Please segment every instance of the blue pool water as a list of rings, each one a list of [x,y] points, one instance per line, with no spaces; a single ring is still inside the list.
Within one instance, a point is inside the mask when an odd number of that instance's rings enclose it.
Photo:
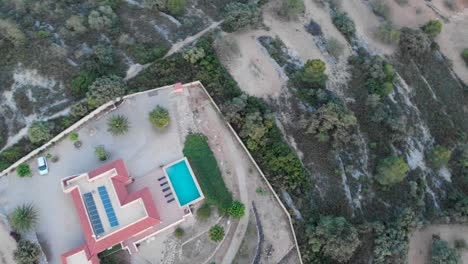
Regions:
[[[168,174],[170,180],[178,199],[181,206],[186,205],[199,198],[201,195],[195,183],[191,173],[185,160],[176,163],[166,168],[167,176]]]

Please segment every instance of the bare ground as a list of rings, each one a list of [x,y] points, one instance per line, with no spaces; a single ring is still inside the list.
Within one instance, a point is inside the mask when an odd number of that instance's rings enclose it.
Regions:
[[[3,221],[3,216],[0,216],[0,263],[3,264],[15,264],[16,262],[14,261],[13,254],[14,250],[16,250],[16,243],[14,239],[9,235],[9,231],[7,227]]]

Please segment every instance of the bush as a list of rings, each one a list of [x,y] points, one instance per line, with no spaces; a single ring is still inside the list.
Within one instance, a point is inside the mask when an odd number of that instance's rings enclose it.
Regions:
[[[10,216],[10,223],[13,229],[17,231],[22,232],[28,231],[35,227],[37,223],[38,217],[37,213],[33,205],[31,204],[23,204],[23,205],[16,207]]]
[[[89,111],[88,104],[85,102],[80,102],[70,107],[70,115],[75,118],[80,118],[86,115]]]
[[[296,19],[298,16],[303,14],[305,10],[305,6],[303,0],[282,0],[282,4],[281,8],[278,12],[278,14],[289,19]]]
[[[309,24],[305,26],[307,31],[314,36],[322,36],[323,34],[322,30],[319,24],[313,20],[310,20]]]
[[[461,55],[466,65],[468,66],[468,48],[466,48],[462,51]]]
[[[16,170],[19,177],[27,177],[31,176],[31,169],[29,165],[25,163],[23,163],[19,165]]]
[[[95,148],[95,154],[98,158],[101,161],[105,161],[109,158],[109,154],[105,149],[103,146],[99,146]]]
[[[175,237],[180,239],[181,238],[184,236],[185,232],[181,227],[179,227],[175,229],[174,233]]]
[[[42,122],[36,121],[31,124],[31,125],[28,130],[28,134],[29,140],[33,143],[42,143],[51,139],[52,137],[52,125],[46,122]]]
[[[126,91],[126,85],[121,78],[115,75],[110,75],[108,76],[101,77],[95,80],[91,86],[90,84],[89,90],[86,95],[88,104],[90,107],[95,108],[101,105],[118,97],[125,95]]]
[[[405,161],[401,157],[395,156],[391,156],[379,161],[377,168],[377,175],[376,179],[381,185],[386,186],[390,186],[402,182],[406,176],[406,175],[409,170],[409,168]]]
[[[328,78],[328,77],[325,73],[326,67],[324,62],[318,59],[308,60],[303,67],[297,74],[297,78],[301,83],[310,87],[311,88],[323,88]]]
[[[231,217],[236,218],[241,218],[245,213],[245,205],[239,201],[234,201],[228,211],[228,213]]]
[[[327,216],[321,218],[316,228],[311,227],[307,229],[307,233],[311,250],[316,253],[320,253],[338,262],[348,262],[354,253],[361,243],[358,237],[358,233],[355,227],[350,224],[344,217],[333,217]]]
[[[400,39],[400,36],[401,32],[393,27],[391,23],[386,23],[379,26],[376,34],[379,39],[385,43],[391,44],[398,43]]]
[[[186,1],[184,0],[167,0],[166,7],[170,14],[177,16],[183,15],[183,14],[185,11]]]
[[[206,219],[210,217],[211,215],[211,208],[208,204],[204,203],[197,211],[197,217],[201,219]]]
[[[149,119],[153,126],[157,128],[163,128],[168,126],[170,122],[170,116],[168,110],[158,105],[158,106],[149,113]]]
[[[143,44],[138,43],[140,44],[135,44],[130,46],[129,50],[132,55],[134,56],[138,63],[143,64],[149,63],[163,57],[167,52],[169,48],[165,45],[158,45],[156,46],[152,44],[148,43],[141,43]]]
[[[19,264],[29,264],[38,263],[41,253],[40,246],[35,243],[31,242],[27,240],[20,240],[17,246],[17,248],[14,252],[14,257],[15,261]]]
[[[401,34],[399,44],[399,48],[402,53],[409,56],[413,57],[417,57],[423,55],[431,50],[431,41],[426,34],[419,30],[412,29],[406,28],[401,29]]]
[[[73,15],[65,21],[65,27],[69,30],[73,32],[79,33],[83,33],[87,30],[86,26],[84,26],[82,17],[75,15]]]
[[[232,195],[226,187],[216,160],[208,144],[207,139],[204,135],[198,134],[191,134],[186,137],[183,152],[189,161],[191,166],[203,192],[205,195],[207,203],[216,205],[220,213],[223,214],[227,212],[231,206],[232,202]]]
[[[95,81],[98,76],[96,73],[89,71],[85,70],[81,70],[83,71],[80,71],[79,75],[73,78],[71,84],[71,91],[73,96],[77,97],[81,97],[85,96],[88,91],[89,86]]]
[[[261,12],[257,5],[253,3],[246,4],[238,2],[231,2],[226,6],[224,10],[225,14],[224,17],[224,21],[222,25],[222,29],[227,32],[232,32],[247,28],[248,27],[253,27],[258,26],[261,22]]]
[[[456,239],[454,243],[455,249],[457,249],[459,251],[463,251],[467,249],[468,249],[468,246],[465,240],[463,239]]]
[[[215,225],[209,229],[209,236],[212,241],[218,242],[223,240],[225,233],[224,234],[224,229],[223,227],[219,225]]]
[[[342,34],[348,39],[350,39],[354,37],[356,30],[355,25],[351,18],[344,12],[340,12],[336,11],[332,16],[332,21],[333,23]]]
[[[107,130],[114,136],[124,135],[124,134],[128,132],[129,126],[129,122],[127,118],[125,116],[121,115],[115,115],[111,117],[110,117],[107,122],[108,129]]]
[[[338,59],[343,53],[343,49],[346,47],[341,43],[336,39],[337,38],[331,37],[326,41],[326,49],[328,53],[336,59]]]
[[[49,31],[43,30],[39,30],[41,31],[37,31],[36,34],[35,34],[37,38],[44,39],[48,38],[52,35],[51,34]]]
[[[439,238],[434,238],[432,243],[431,254],[431,264],[461,264],[461,259],[459,253],[454,249],[450,247],[446,241],[442,240]]]
[[[183,58],[192,64],[196,64],[206,56],[205,52],[203,49],[203,48],[198,47],[194,47],[183,53]]]
[[[100,44],[93,47],[93,56],[97,61],[99,65],[110,66],[114,65],[114,57],[113,59],[114,53],[112,47],[109,45],[104,45]]]
[[[2,39],[5,38],[15,45],[16,46],[21,46],[25,44],[26,44],[27,40],[26,36],[14,22],[9,20],[1,19],[0,20],[0,35],[3,36]]]
[[[439,35],[442,29],[442,22],[439,20],[430,20],[430,21],[421,27],[422,31],[427,34],[430,38],[434,38],[438,35]]]
[[[75,132],[71,132],[73,133],[70,133],[69,137],[71,141],[75,142],[78,141],[78,134]]]
[[[382,0],[375,0],[371,2],[371,6],[373,11],[376,15],[380,16],[387,20],[389,20],[390,19],[391,11],[388,5]]]
[[[88,17],[88,23],[90,27],[91,28],[99,31],[102,30],[107,30],[113,27],[115,24],[117,20],[117,16],[114,12],[110,6],[101,6],[96,10],[91,11]]]
[[[447,165],[452,155],[452,152],[446,148],[442,146],[435,146],[431,151],[428,156],[430,162],[432,166],[433,166],[437,169],[439,169]]]

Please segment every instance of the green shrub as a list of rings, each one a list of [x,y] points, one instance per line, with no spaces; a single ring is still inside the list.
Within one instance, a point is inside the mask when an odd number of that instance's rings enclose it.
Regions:
[[[16,23],[10,20],[0,19],[0,35],[2,35],[2,39],[4,38],[8,40],[16,46],[21,46],[27,43],[27,38],[26,36],[21,30]]]
[[[431,151],[428,156],[430,162],[432,166],[433,166],[437,169],[439,169],[447,165],[452,155],[452,152],[448,149],[442,146],[435,146]]]
[[[232,202],[232,195],[226,187],[216,160],[208,144],[207,139],[204,135],[198,134],[191,134],[186,137],[183,152],[189,161],[191,166],[203,192],[205,195],[207,203],[216,205],[220,213],[223,214],[227,212],[231,206]]]
[[[156,46],[152,44],[146,43],[139,44],[135,44],[130,46],[129,49],[130,53],[134,56],[138,63],[143,64],[149,63],[161,58],[167,53],[168,49],[169,48],[165,45],[158,45]]]
[[[380,16],[387,20],[389,20],[390,19],[391,11],[388,5],[382,0],[375,0],[371,2],[371,6],[373,11],[376,15]]]
[[[170,14],[177,16],[183,15],[183,14],[185,11],[186,1],[184,0],[167,0],[166,7]]]
[[[409,170],[409,168],[405,161],[401,157],[395,156],[391,156],[379,161],[377,168],[377,175],[376,179],[381,185],[386,186],[390,186],[401,182],[405,179],[406,175]]]
[[[196,214],[198,218],[203,219],[208,219],[211,215],[211,208],[208,204],[205,203],[197,210]]]
[[[73,96],[77,97],[81,97],[85,96],[88,91],[90,85],[95,81],[98,76],[96,73],[84,70],[85,71],[80,71],[79,75],[73,78],[71,82],[71,92]]]
[[[223,240],[225,233],[224,234],[224,229],[223,227],[219,225],[214,225],[216,226],[212,226],[209,230],[209,236],[212,241],[218,242]]]
[[[107,124],[108,128],[107,127],[108,132],[115,136],[123,135],[128,132],[129,128],[129,123],[128,118],[122,115],[114,115],[107,120]]]
[[[400,39],[400,36],[401,32],[393,27],[393,25],[389,23],[386,23],[379,26],[376,34],[379,39],[385,43],[391,44],[398,43]]]
[[[241,218],[245,213],[245,205],[239,201],[234,201],[228,211],[228,213],[231,217],[236,218]]]
[[[434,238],[432,243],[431,254],[431,264],[461,264],[461,258],[459,253],[454,249],[450,247],[446,241],[442,240],[439,238]]]
[[[99,7],[95,10],[91,11],[88,17],[88,23],[91,29],[94,29],[99,31],[104,30],[108,30],[110,29],[116,24],[117,20],[117,16],[114,12],[110,6],[105,5]]]
[[[95,108],[116,98],[125,95],[126,91],[126,86],[121,77],[114,75],[111,75],[98,78],[89,86],[89,91],[86,93],[88,105],[93,108]]]
[[[111,45],[105,45],[99,44],[93,47],[93,57],[98,61],[96,62],[100,65],[110,66],[114,65],[114,53]]]
[[[44,122],[36,121],[31,124],[31,125],[28,130],[28,134],[29,140],[33,143],[42,143],[51,139],[52,137],[52,126],[50,123]]]
[[[261,12],[257,5],[253,3],[248,3],[246,4],[238,2],[231,2],[226,6],[224,10],[225,14],[224,17],[224,21],[222,25],[222,29],[227,32],[232,32],[247,28],[248,27],[253,27],[258,26],[261,22]]]
[[[21,163],[17,168],[17,170],[16,170],[19,177],[27,177],[31,176],[32,171],[29,165],[25,163]]]
[[[468,249],[468,246],[465,240],[463,239],[456,239],[454,243],[455,249],[457,249],[459,251],[463,251]]]
[[[302,84],[307,85],[312,88],[323,88],[328,78],[328,77],[325,73],[326,67],[324,62],[318,59],[308,60],[303,67],[297,74],[297,78]]]
[[[352,256],[361,243],[359,239],[357,229],[353,226],[343,217],[333,217],[328,216],[324,217],[321,217],[317,227],[310,227],[307,229],[308,241],[312,251],[316,253],[320,253],[340,263],[349,261]]]
[[[95,148],[95,154],[98,158],[100,161],[104,161],[108,159],[109,155],[109,154],[105,149],[103,146],[99,146]]]
[[[38,215],[33,205],[31,204],[23,204],[23,205],[16,207],[13,211],[10,216],[10,223],[13,229],[20,232],[28,231],[35,227],[37,223],[38,217]]]
[[[29,264],[38,263],[39,260],[41,255],[41,251],[39,245],[36,244],[27,240],[20,240],[18,243],[16,250],[14,252],[14,257],[15,261],[19,264]]]
[[[168,126],[170,122],[170,116],[168,110],[158,105],[157,107],[152,110],[149,114],[149,119],[153,126],[157,128],[163,128]]]
[[[326,49],[328,53],[336,59],[338,59],[343,53],[345,46],[341,43],[335,38],[334,37],[330,37],[330,38],[326,40]]]
[[[78,140],[78,134],[75,132],[71,132],[69,136],[70,140],[74,142]]]
[[[332,16],[332,21],[333,23],[342,34],[348,39],[354,38],[356,30],[355,25],[355,24],[352,20],[347,14],[348,13],[336,11]]]
[[[80,118],[86,115],[89,111],[88,105],[87,102],[79,102],[74,105],[72,105],[70,111],[70,115],[75,118]]]
[[[431,50],[431,41],[426,33],[425,35],[421,30],[406,28],[402,28],[401,32],[399,44],[399,48],[402,54],[411,56],[412,57],[417,57],[423,55]]]
[[[41,31],[38,31],[35,33],[36,37],[42,39],[48,38],[52,35],[51,34],[49,31],[43,30],[39,30]]]
[[[278,12],[278,14],[289,19],[297,19],[298,17],[299,16],[303,14],[305,10],[305,6],[303,0],[282,0],[282,4],[281,8]]]
[[[180,227],[177,227],[174,232],[175,237],[180,239],[181,238],[185,235],[185,231]]]
[[[468,48],[466,48],[462,51],[461,55],[466,65],[468,66]]]
[[[0,154],[0,158],[12,163],[16,161],[22,157],[23,155],[21,148],[17,146],[13,146],[11,147],[6,149]]]
[[[421,28],[423,31],[425,33],[431,38],[435,38],[438,34],[439,35],[442,29],[442,22],[439,20],[431,20],[421,27]]]

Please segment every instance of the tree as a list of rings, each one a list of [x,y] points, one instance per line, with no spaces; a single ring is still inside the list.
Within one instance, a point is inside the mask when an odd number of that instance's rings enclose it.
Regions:
[[[17,248],[14,252],[14,257],[15,261],[19,264],[30,264],[37,263],[39,260],[41,253],[40,246],[35,243],[31,242],[27,240],[20,240],[17,246]]]
[[[200,47],[194,47],[183,53],[183,58],[192,64],[195,64],[205,57],[206,54],[205,53],[204,49]]]
[[[73,32],[79,33],[83,33],[86,32],[87,28],[83,25],[83,19],[81,16],[75,15],[73,15],[65,21],[65,27],[69,30]]]
[[[404,180],[409,169],[407,164],[401,157],[395,156],[391,156],[379,161],[377,168],[377,175],[376,179],[381,185],[386,186],[390,186],[399,183]]]
[[[117,136],[125,134],[128,131],[129,127],[129,123],[128,118],[122,115],[115,115],[111,117],[110,117],[107,122],[108,129],[107,129],[112,135]]]
[[[209,230],[209,236],[212,241],[218,242],[222,240],[223,240],[225,233],[224,234],[224,229],[222,226],[218,225],[213,225]]]
[[[181,227],[179,227],[175,229],[174,233],[175,237],[180,239],[181,238],[184,236],[185,232]]]
[[[36,121],[31,124],[31,125],[28,130],[28,136],[31,142],[34,143],[42,143],[51,139],[52,137],[52,125],[46,122]]]
[[[358,237],[358,233],[355,227],[350,224],[344,217],[335,217],[327,216],[325,217],[321,217],[319,223],[315,228],[311,227],[307,228],[307,233],[311,250],[316,253],[321,253],[326,256],[331,258],[336,261],[341,262],[349,261],[358,247],[360,246],[361,242]]]
[[[105,150],[104,146],[99,146],[95,148],[95,154],[98,158],[99,160],[104,161],[108,159],[109,155],[109,153]]]
[[[454,249],[449,246],[447,242],[437,237],[433,238],[433,239],[431,251],[431,264],[460,264],[461,262],[460,256],[458,252]]]
[[[433,148],[429,154],[429,160],[431,164],[432,165],[437,169],[439,169],[447,165],[452,155],[452,152],[448,149],[442,146],[437,146]]]
[[[289,19],[296,19],[299,15],[303,14],[305,10],[305,6],[303,0],[283,0],[281,8],[278,13],[280,15]]]
[[[31,204],[23,204],[23,205],[16,207],[10,216],[10,223],[12,227],[16,230],[21,232],[28,231],[33,228],[37,224],[38,216],[36,211],[33,205]]]
[[[255,3],[247,3],[247,4],[236,2],[231,2],[226,6],[224,10],[225,14],[224,17],[224,21],[222,25],[222,29],[227,32],[232,32],[247,28],[247,27],[260,25],[261,21],[261,14],[260,10]]]
[[[228,208],[228,213],[231,217],[236,218],[241,218],[245,213],[245,205],[239,201],[234,201],[229,209]]]
[[[314,59],[312,60],[308,60],[303,67],[298,73],[297,77],[300,82],[313,88],[321,88],[325,87],[325,84],[328,78],[329,77],[325,74],[326,66],[324,62],[318,59]]]
[[[196,214],[198,218],[202,219],[206,219],[210,217],[211,215],[211,207],[207,204],[205,203],[197,210]]]
[[[2,36],[2,40],[4,38],[8,40],[16,46],[21,46],[25,44],[27,40],[26,36],[15,23],[9,20],[1,19],[0,20],[0,36]]]
[[[89,90],[86,95],[87,95],[87,102],[90,107],[95,108],[101,105],[118,97],[125,95],[126,91],[126,85],[121,78],[115,75],[111,75],[107,76],[101,77],[95,80],[92,85],[89,86]]]
[[[438,34],[439,35],[442,29],[442,22],[439,20],[431,20],[421,27],[421,28],[423,31],[425,33],[431,38],[435,38]]]
[[[17,168],[17,173],[19,177],[26,177],[31,176],[31,170],[29,165],[25,163],[21,163]]]
[[[163,128],[168,126],[170,122],[170,116],[168,110],[158,105],[158,106],[149,113],[149,119],[153,126],[157,128]]]
[[[114,12],[110,6],[104,5],[106,6],[101,6],[96,10],[91,11],[88,17],[88,23],[90,27],[91,28],[99,31],[101,30],[105,30],[110,28],[113,27],[117,20],[117,16]]]
[[[407,28],[402,28],[401,32],[399,44],[399,49],[403,54],[408,55],[412,57],[417,57],[430,51],[431,49],[431,41],[427,35],[420,30]]]
[[[100,44],[93,47],[93,54],[99,65],[112,66],[114,63],[113,54],[113,50],[111,46],[109,45],[104,45]]]
[[[332,21],[333,23],[337,28],[345,37],[349,39],[353,37],[354,37],[356,31],[355,24],[349,16],[344,12],[335,11],[333,15],[332,16]]]
[[[399,30],[395,29],[391,23],[384,23],[378,27],[376,35],[381,40],[385,43],[391,44],[398,43],[400,39],[401,32]]]
[[[334,37],[330,37],[330,38],[326,40],[326,49],[328,53],[336,59],[338,59],[343,53],[344,45],[335,38]]]
[[[171,13],[173,15],[179,16],[183,14],[185,11],[186,1],[184,0],[167,0],[167,2],[166,7],[170,14]]]

